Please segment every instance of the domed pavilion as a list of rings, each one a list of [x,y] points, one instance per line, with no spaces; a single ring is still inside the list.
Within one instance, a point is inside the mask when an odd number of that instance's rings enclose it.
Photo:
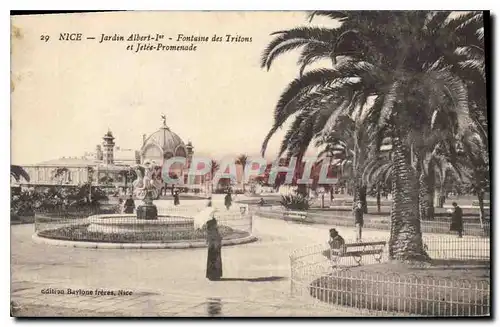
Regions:
[[[195,176],[193,181],[188,184],[188,177],[189,169],[193,156],[193,145],[189,141],[186,145],[180,136],[173,132],[166,124],[166,119],[164,115],[162,115],[163,124],[160,128],[148,136],[143,135],[143,144],[140,151],[141,163],[149,162],[153,162],[157,165],[162,166],[169,159],[173,157],[182,157],[186,158],[186,166],[178,162],[172,164],[169,168],[171,176],[175,178],[172,174],[173,174],[178,178],[189,188],[196,188],[200,189],[205,183],[205,178],[202,176]]]
[[[190,141],[186,145],[183,140],[167,126],[165,116],[162,116],[163,124],[158,130],[148,136],[149,137],[144,136],[143,140],[143,144],[140,151],[141,163],[148,161],[154,161],[156,164],[161,165],[167,160],[175,156],[187,158],[189,162],[193,154],[193,147]]]

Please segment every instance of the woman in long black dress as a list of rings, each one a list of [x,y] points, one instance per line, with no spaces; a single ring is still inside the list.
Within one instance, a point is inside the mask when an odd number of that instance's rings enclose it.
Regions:
[[[176,206],[180,204],[179,195],[179,191],[177,190],[174,194],[174,206]]]
[[[451,203],[453,204],[454,209],[452,212],[451,222],[450,231],[454,231],[458,232],[458,237],[462,239],[463,231],[463,212],[456,202]]]
[[[208,249],[207,264],[206,277],[210,280],[219,280],[222,276],[221,244],[222,238],[217,227],[217,221],[213,218],[207,222],[207,237]]]

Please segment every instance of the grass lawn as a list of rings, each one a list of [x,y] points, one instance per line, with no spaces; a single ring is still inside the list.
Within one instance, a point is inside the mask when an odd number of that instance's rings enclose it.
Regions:
[[[96,232],[90,232],[87,230],[88,224],[66,226],[55,229],[51,229],[38,232],[38,236],[53,239],[72,241],[102,242],[107,243],[140,243],[144,242],[151,243],[165,243],[181,241],[204,241],[206,238],[206,230],[202,229],[198,229],[190,231],[170,231],[152,232],[115,234]],[[233,229],[227,226],[219,225],[219,231],[224,240],[242,238],[250,235],[248,232]]]
[[[490,266],[489,261],[472,260],[463,261],[457,260],[434,260],[430,266],[414,267],[399,263],[387,263],[357,267],[346,270],[339,270],[315,280],[310,284],[310,295],[322,301],[334,304],[356,308],[387,312],[397,312],[429,316],[473,316],[490,314]]]

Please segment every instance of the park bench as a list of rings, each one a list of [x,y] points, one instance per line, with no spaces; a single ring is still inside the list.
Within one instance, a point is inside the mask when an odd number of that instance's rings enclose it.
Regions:
[[[307,220],[307,212],[301,211],[295,211],[287,210],[283,212],[283,219],[286,221],[295,221],[306,222]]]
[[[490,201],[488,200],[484,200],[483,203],[483,208],[485,209],[489,209],[490,207]],[[479,200],[478,202],[477,200],[472,202],[472,207],[475,208],[479,208]]]
[[[331,248],[329,249],[332,266],[336,266],[341,258],[353,257],[358,266],[361,265],[362,260],[363,256],[373,256],[376,262],[380,263],[382,259],[382,255],[385,247],[387,243],[386,241],[374,241],[370,242],[362,242],[350,243],[346,244],[340,248]]]

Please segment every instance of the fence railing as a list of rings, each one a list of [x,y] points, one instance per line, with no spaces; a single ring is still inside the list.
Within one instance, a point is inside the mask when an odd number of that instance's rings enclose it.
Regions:
[[[325,252],[328,248],[328,244],[316,244],[293,251],[290,256],[291,270],[291,295],[313,303],[331,306],[338,310],[344,310],[352,315],[376,315],[380,316],[401,315],[434,316],[489,316],[491,307],[489,274],[490,240],[483,238],[469,238],[465,239],[424,237],[424,243],[428,254],[438,263],[431,269],[422,267],[412,271],[398,270],[398,267],[383,264],[375,265],[378,261],[374,257],[364,256],[360,266],[356,267],[356,262],[351,258],[344,258],[334,263],[325,256]],[[445,269],[440,272],[438,267]],[[451,266],[446,266],[447,261]]]
[[[307,212],[308,220],[323,224],[327,224],[337,226],[351,227],[354,226],[354,221],[351,212],[345,211],[334,211],[329,211],[320,213],[316,212]],[[421,230],[425,233],[435,233],[444,234],[457,233],[450,231],[450,222],[444,221],[421,221]],[[464,222],[463,227],[463,235],[478,236],[488,237],[490,234],[490,224],[488,220],[482,226],[478,223],[474,223]],[[383,230],[390,230],[390,218],[382,216],[380,217],[365,217],[364,222],[364,228]],[[279,219],[283,219],[283,214],[285,210],[281,208],[271,207],[261,207],[255,206],[254,209],[255,214],[262,217]]]
[[[123,214],[119,213],[111,214],[95,214],[95,211],[68,212],[68,211],[37,212],[35,216],[35,232],[42,237],[64,240],[98,242],[129,243],[136,243],[151,242],[156,243],[182,241],[200,241],[206,239],[206,229],[203,224],[195,226],[194,218],[204,208],[200,207],[177,206],[173,207],[158,207],[158,220],[145,220],[137,219],[135,214]],[[219,231],[224,240],[244,237],[252,235],[252,215],[247,206],[238,205],[231,207],[228,211],[225,207],[214,208],[213,217],[218,221]],[[211,218],[207,215],[205,221]]]

